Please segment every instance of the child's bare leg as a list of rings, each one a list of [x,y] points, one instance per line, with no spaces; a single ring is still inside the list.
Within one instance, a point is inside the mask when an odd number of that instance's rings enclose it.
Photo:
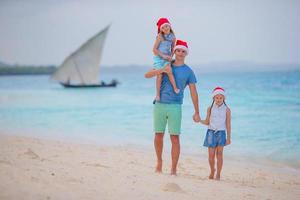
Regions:
[[[208,150],[209,158],[209,162],[211,173],[210,171],[209,179],[214,179],[215,169],[215,160],[216,148],[213,148],[209,147]]]
[[[218,149],[216,150],[217,164],[217,169],[216,180],[220,180],[220,176],[223,164],[223,146],[219,146],[215,149]]]
[[[175,80],[173,73],[167,73],[169,79],[173,88],[174,91],[177,95],[180,91],[181,90],[177,88]],[[166,67],[171,67],[171,65],[169,64],[167,64]]]
[[[157,75],[156,82],[156,95],[155,99],[156,101],[160,101],[160,90],[162,78],[162,74],[158,74],[160,75]]]

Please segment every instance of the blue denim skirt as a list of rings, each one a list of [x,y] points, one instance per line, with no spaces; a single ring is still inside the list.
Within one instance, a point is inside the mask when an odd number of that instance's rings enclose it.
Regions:
[[[209,129],[208,128],[206,135],[203,146],[208,147],[210,147],[214,148],[218,146],[225,146],[226,142],[226,134],[225,130],[216,131]]]

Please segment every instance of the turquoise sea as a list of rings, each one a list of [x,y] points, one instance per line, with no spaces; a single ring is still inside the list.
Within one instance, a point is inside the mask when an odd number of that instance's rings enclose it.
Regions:
[[[107,68],[102,71],[101,78],[106,81],[110,81],[114,77],[122,83],[116,88],[66,89],[55,82],[51,81],[47,75],[35,76],[26,75],[22,76],[0,76],[0,134],[7,134],[54,138],[87,142],[93,142],[112,145],[135,145],[153,149],[152,112],[153,106],[152,102],[155,92],[155,79],[146,79],[142,76],[147,69],[137,67],[132,69],[128,68]],[[223,86],[227,92],[227,105],[232,109],[232,145],[225,148],[225,155],[229,157],[272,161],[276,163],[283,163],[293,167],[300,168],[299,154],[300,150],[300,70],[289,71],[247,72],[204,72],[200,69],[194,69],[198,80],[197,86],[199,95],[202,119],[206,114],[206,109],[211,103],[210,92],[216,86]],[[192,122],[193,108],[188,88],[186,89],[183,110],[183,119],[181,139],[182,151],[196,154],[201,153],[206,154],[206,149],[202,146],[206,130],[205,126]],[[165,136],[166,148],[169,144],[169,138]]]

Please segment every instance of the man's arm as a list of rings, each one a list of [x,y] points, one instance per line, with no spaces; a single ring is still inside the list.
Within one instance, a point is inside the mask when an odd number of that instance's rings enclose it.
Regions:
[[[144,78],[151,78],[158,75],[164,73],[168,73],[166,74],[172,73],[171,67],[166,67],[159,69],[155,70],[155,69],[150,70],[147,72],[146,72],[144,76],[146,77]]]
[[[144,78],[151,78],[158,75],[163,73],[164,72],[163,68],[156,70],[154,69],[150,70],[147,72],[146,72],[144,76],[146,77]]]
[[[197,91],[196,86],[195,84],[189,84],[190,93],[192,100],[194,108],[194,112],[193,119],[195,122],[200,122],[201,118],[200,117],[199,110],[198,95]]]

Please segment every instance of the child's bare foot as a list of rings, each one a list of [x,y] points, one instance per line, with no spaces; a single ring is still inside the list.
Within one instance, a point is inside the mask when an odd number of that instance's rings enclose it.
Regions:
[[[175,88],[174,91],[176,94],[179,94],[180,90],[181,89]]]
[[[221,181],[220,180],[220,174],[217,174],[215,180]]]
[[[158,161],[157,164],[155,172],[158,173],[162,173],[162,161]]]
[[[160,100],[160,96],[158,95],[154,98],[156,99],[154,100],[159,102]]]

